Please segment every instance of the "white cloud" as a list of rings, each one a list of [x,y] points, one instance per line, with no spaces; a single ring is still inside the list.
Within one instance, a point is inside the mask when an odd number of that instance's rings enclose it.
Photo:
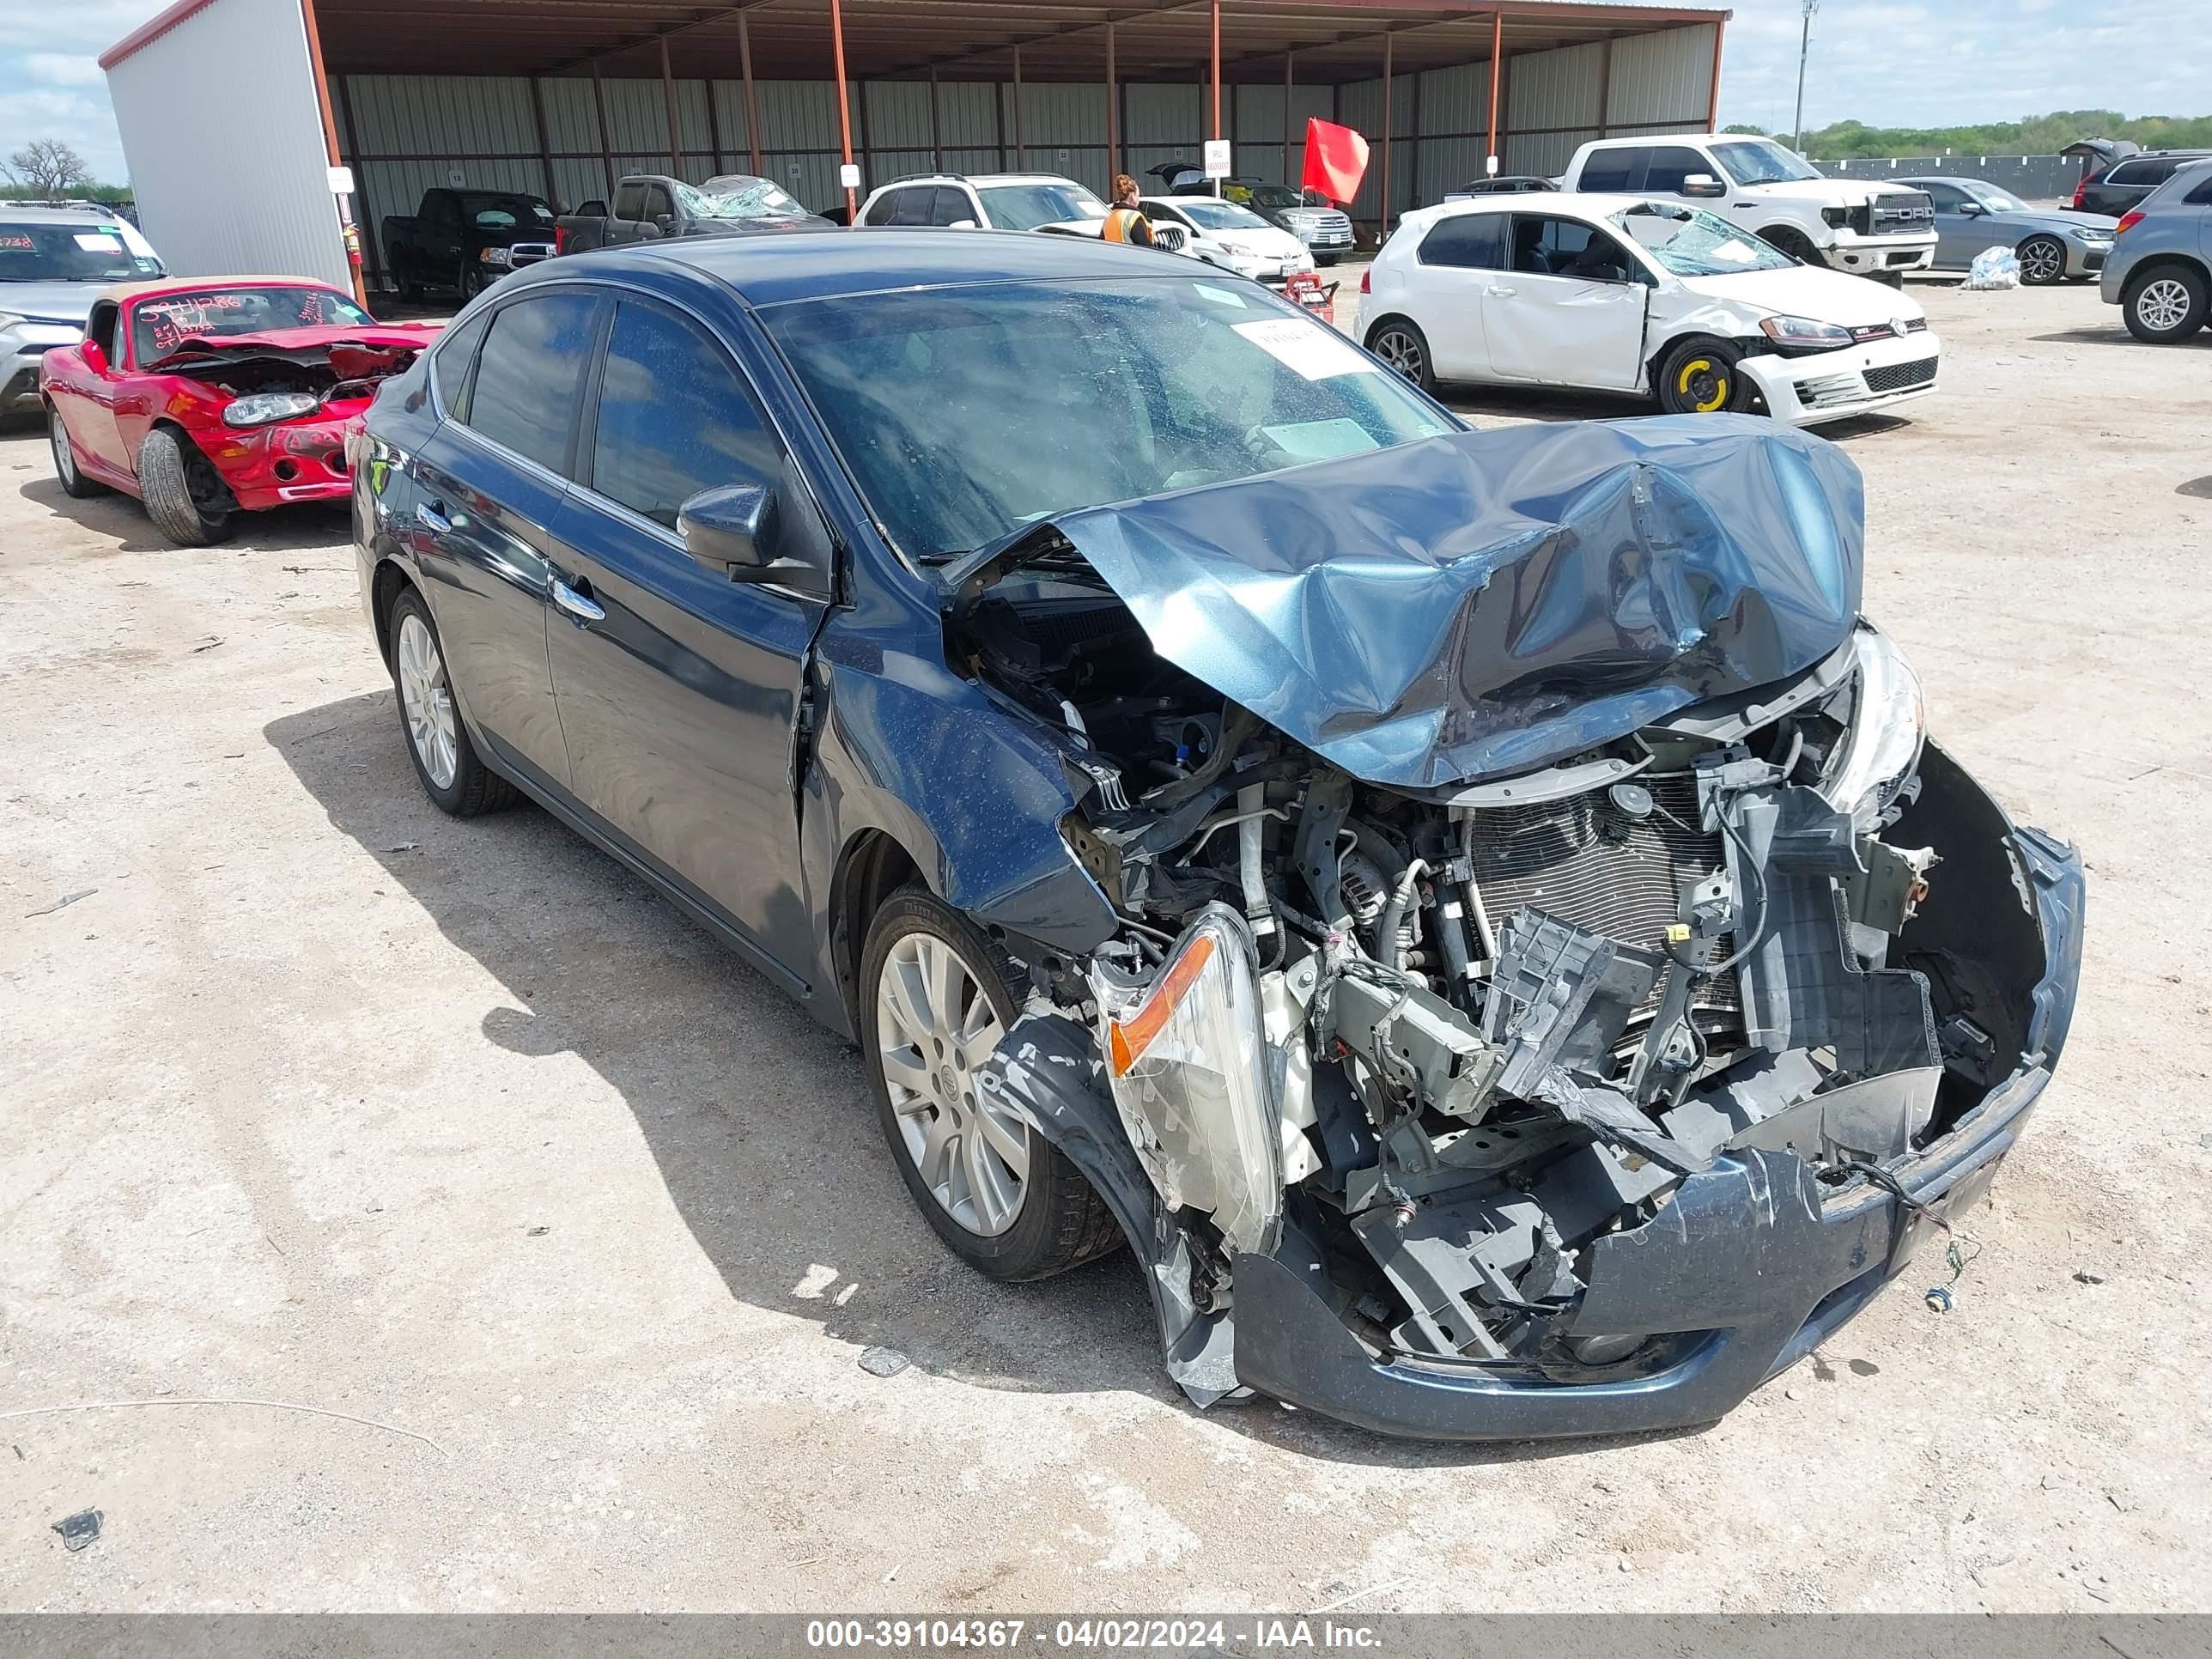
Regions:
[[[31,80],[58,86],[86,87],[103,83],[105,77],[95,56],[36,52],[27,54],[23,61]]]

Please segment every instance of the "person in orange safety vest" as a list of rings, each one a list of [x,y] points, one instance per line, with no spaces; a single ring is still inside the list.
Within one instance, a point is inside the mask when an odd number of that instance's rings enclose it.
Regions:
[[[1149,221],[1138,206],[1139,190],[1135,179],[1127,173],[1117,173],[1113,181],[1114,205],[1110,208],[1102,228],[1102,240],[1110,242],[1122,242],[1150,246],[1156,243]]]

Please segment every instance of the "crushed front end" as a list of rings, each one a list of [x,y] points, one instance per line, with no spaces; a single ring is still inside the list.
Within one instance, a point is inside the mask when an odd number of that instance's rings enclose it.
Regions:
[[[1390,1433],[1469,1440],[1620,1432],[1711,1421],[1856,1311],[1947,1214],[1978,1199],[2035,1103],[2066,1035],[2079,970],[2081,872],[2070,852],[2005,815],[1923,732],[1918,683],[1881,633],[1847,621],[1822,656],[1777,679],[1682,705],[1528,769],[1443,782],[1358,775],[1170,661],[1070,540],[1050,537],[988,572],[956,609],[951,642],[979,680],[1060,731],[1082,797],[1062,830],[1122,924],[1085,960],[1040,956],[1034,997],[985,1076],[1092,1179],[1146,1265],[1173,1376],[1200,1404],[1246,1388]]]

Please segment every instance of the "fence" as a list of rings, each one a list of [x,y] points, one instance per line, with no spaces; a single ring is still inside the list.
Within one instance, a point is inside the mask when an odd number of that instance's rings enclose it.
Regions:
[[[1811,161],[1811,165],[1831,177],[1866,179],[1926,176],[1957,177],[1978,179],[1998,185],[2032,202],[2070,198],[2084,168],[2081,158],[2054,155],[1954,155]]]

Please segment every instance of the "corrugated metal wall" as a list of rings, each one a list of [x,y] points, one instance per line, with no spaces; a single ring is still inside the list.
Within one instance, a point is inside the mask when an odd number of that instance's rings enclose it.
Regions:
[[[452,182],[537,191],[566,209],[608,194],[608,149],[614,173],[670,171],[668,114],[659,80],[592,80],[574,76],[540,81],[546,139],[541,149],[531,82],[519,78],[357,76],[333,82],[344,146],[362,156],[363,225],[413,210],[423,189]],[[1710,91],[1714,26],[1705,24],[1508,58],[1499,149],[1504,171],[1557,173],[1583,141],[1606,133],[1705,126]],[[1104,83],[1046,83],[1011,84],[946,81],[936,89],[936,138],[946,168],[972,172],[1017,167],[1064,173],[1103,193],[1109,186]],[[1430,202],[1483,172],[1490,116],[1487,62],[1395,76],[1392,95],[1391,213]],[[1375,137],[1382,123],[1381,81],[1333,87],[1294,85],[1291,89],[1291,143],[1285,167],[1283,87],[1256,83],[1224,88],[1224,113],[1239,173],[1295,180],[1301,172],[1307,118],[1337,118]],[[755,89],[763,170],[811,207],[836,204],[840,148],[834,82],[760,81]],[[882,82],[854,88],[854,139],[866,186],[937,166],[927,82]],[[1149,187],[1144,169],[1170,160],[1194,159],[1209,123],[1206,86],[1127,82],[1121,89],[1125,164]],[[742,83],[678,80],[682,175],[694,180],[750,167]],[[1378,143],[1354,216],[1372,220],[1380,214],[1382,159]],[[289,0],[220,0],[223,6],[290,3]]]
[[[298,0],[217,0],[106,72],[141,225],[173,272],[187,276],[267,271],[313,276],[350,289],[352,280],[328,185],[325,142]],[[209,88],[237,85],[237,64],[254,64],[254,95],[210,96]]]

